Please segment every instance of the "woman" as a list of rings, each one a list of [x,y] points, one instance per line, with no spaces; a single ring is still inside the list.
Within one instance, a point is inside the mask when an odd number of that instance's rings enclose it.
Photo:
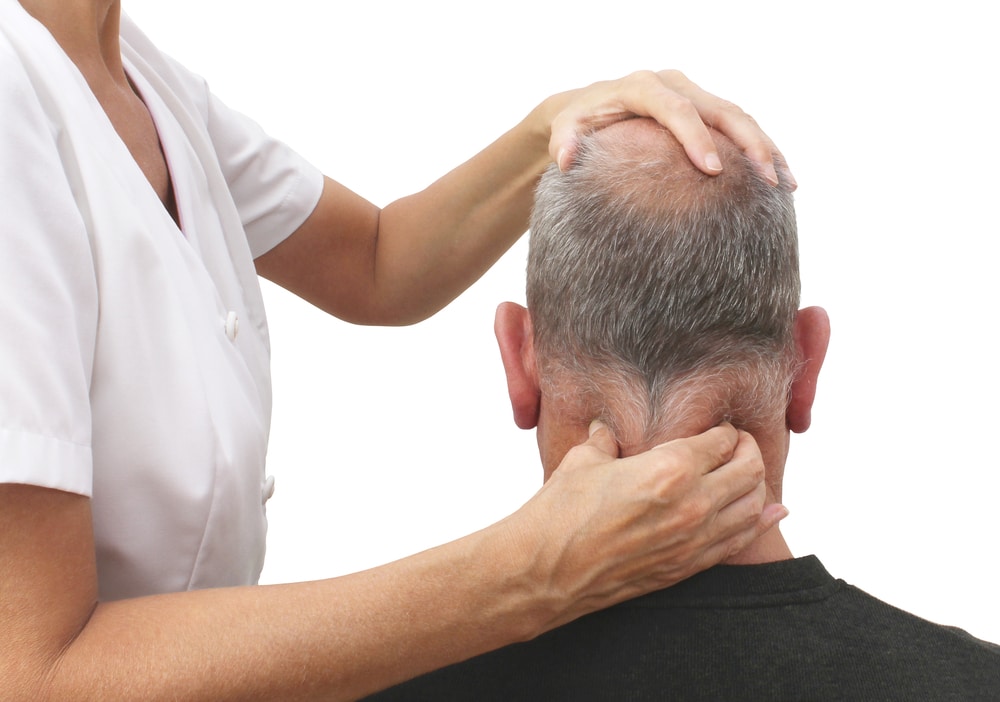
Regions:
[[[539,633],[602,606],[675,582],[735,551],[785,514],[780,506],[763,507],[762,467],[753,442],[727,427],[623,461],[604,427],[568,456],[554,479],[517,513],[479,533],[377,569],[326,581],[257,588],[266,525],[263,507],[272,486],[263,469],[270,405],[267,334],[256,274],[264,275],[340,318],[371,325],[417,322],[446,304],[480,275],[524,231],[534,181],[550,158],[570,168],[575,134],[636,114],[652,114],[679,135],[694,162],[711,175],[719,166],[702,118],[731,133],[773,177],[772,146],[745,115],[674,74],[642,74],[551,97],[489,148],[421,192],[380,210],[328,178],[215,99],[198,79],[163,55],[125,18],[117,0],[0,0],[0,179],[5,217],[0,362],[0,673],[8,699],[352,699],[428,670]]]

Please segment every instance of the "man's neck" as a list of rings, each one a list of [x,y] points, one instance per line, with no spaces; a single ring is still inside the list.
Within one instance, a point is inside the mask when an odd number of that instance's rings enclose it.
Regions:
[[[568,427],[557,422],[548,422],[552,417],[544,417],[539,424],[539,446],[546,481],[570,448],[587,440],[588,429],[582,426]],[[754,434],[766,468],[766,479],[767,487],[766,504],[780,502],[782,493],[782,479],[789,446],[787,430],[777,428],[770,435]],[[778,526],[763,534],[741,551],[723,560],[726,565],[746,565],[768,563],[794,558]],[[692,436],[710,427],[694,427],[687,431],[679,432],[677,436]],[[623,457],[652,447],[644,445],[622,453]]]
[[[748,565],[768,563],[791,559],[794,557],[778,527],[774,526],[771,530],[760,536],[743,550],[721,561],[727,565]]]

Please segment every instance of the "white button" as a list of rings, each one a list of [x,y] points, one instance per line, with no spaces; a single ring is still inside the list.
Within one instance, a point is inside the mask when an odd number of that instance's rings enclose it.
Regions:
[[[229,311],[225,323],[225,332],[230,341],[235,341],[239,331],[239,319],[237,315],[234,311]]]
[[[275,480],[273,476],[267,476],[262,487],[262,504],[265,503],[273,496],[275,488]]]

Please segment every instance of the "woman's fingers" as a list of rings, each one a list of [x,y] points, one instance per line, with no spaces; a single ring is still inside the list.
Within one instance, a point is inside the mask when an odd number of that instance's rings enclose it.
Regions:
[[[669,441],[655,446],[651,451],[666,450],[682,454],[682,458],[690,462],[702,474],[713,472],[732,460],[741,441],[741,433],[728,423],[723,423],[693,437]],[[740,465],[745,466],[748,458],[752,456],[752,448],[744,447]]]
[[[539,537],[537,524],[547,524],[543,541],[531,550],[537,559],[535,568],[551,597],[564,600],[566,609],[556,617],[564,622],[588,611],[673,584],[719,562],[742,549],[787,514],[783,507],[766,508],[764,466],[758,447],[750,435],[725,424],[691,438],[668,442],[647,452],[622,459],[616,458],[618,447],[606,426],[594,423],[587,441],[571,449],[545,486],[519,515],[527,526],[521,533]]]
[[[670,130],[682,145],[694,165],[710,176],[721,172],[723,166],[706,124],[731,137],[760,168],[765,177],[773,184],[778,184],[777,168],[783,169],[790,187],[794,188],[796,184],[774,144],[751,117],[736,105],[703,90],[678,70],[639,71],[617,80],[599,82],[578,90],[563,94],[565,102],[550,124],[549,153],[562,171],[571,167],[581,136],[621,120],[636,117],[651,117]]]
[[[606,425],[596,419],[591,424],[589,428],[589,437],[585,445],[589,445],[608,455],[609,458],[617,458],[619,455],[619,446]]]
[[[760,167],[762,173],[772,184],[777,185],[779,181],[776,169],[782,169],[789,186],[794,189],[797,185],[781,154],[773,142],[760,127],[754,118],[730,101],[718,97],[704,90],[677,71],[667,70],[657,74],[672,88],[689,99],[703,121],[727,136],[743,149],[744,153]]]

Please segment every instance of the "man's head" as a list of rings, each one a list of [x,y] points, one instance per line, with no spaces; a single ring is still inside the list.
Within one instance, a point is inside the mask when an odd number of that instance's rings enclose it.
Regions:
[[[550,168],[539,185],[532,219],[527,288],[528,310],[507,303],[498,310],[497,329],[518,426],[539,426],[539,443],[548,474],[594,419],[605,421],[627,454],[700,431],[727,420],[761,438],[806,429],[815,378],[826,342],[824,313],[814,309],[797,313],[799,294],[796,226],[790,189],[771,186],[732,142],[713,132],[725,167],[719,176],[707,176],[692,166],[677,140],[651,120],[629,120],[597,132],[584,140],[574,167],[564,173]]]

